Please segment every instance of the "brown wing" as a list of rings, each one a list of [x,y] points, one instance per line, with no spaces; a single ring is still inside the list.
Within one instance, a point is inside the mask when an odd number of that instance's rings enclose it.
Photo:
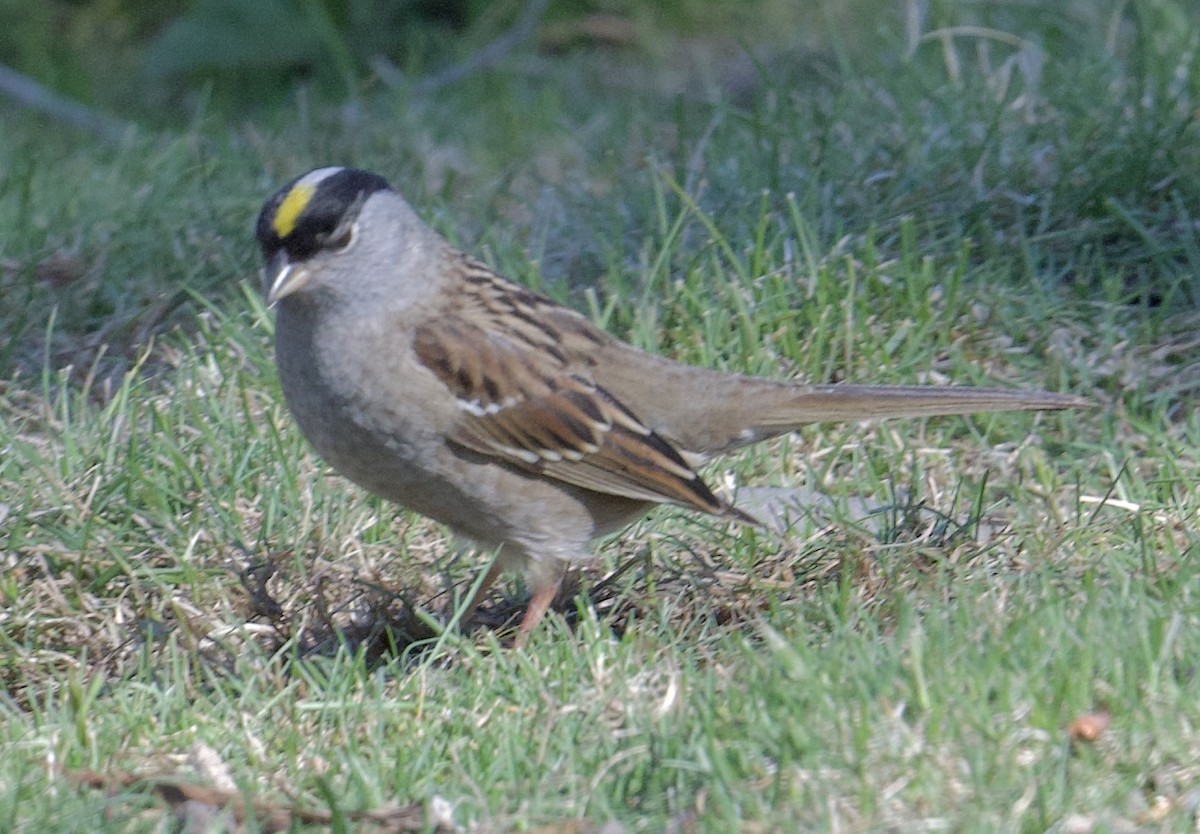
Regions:
[[[454,443],[510,464],[587,489],[640,500],[674,503],[706,512],[742,518],[742,514],[715,496],[672,445],[642,424],[631,411],[586,376],[586,357],[570,357],[563,345],[586,342],[591,328],[585,321],[546,300],[486,273],[468,281],[468,295],[458,306],[416,330],[413,343],[417,358],[449,388],[460,404],[460,420],[446,432]],[[584,329],[565,338],[555,328]],[[504,315],[497,316],[496,303],[504,305]]]

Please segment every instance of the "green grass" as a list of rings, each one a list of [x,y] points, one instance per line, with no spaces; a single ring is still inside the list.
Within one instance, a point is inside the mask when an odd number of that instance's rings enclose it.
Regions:
[[[211,747],[238,791],[271,804],[330,812],[335,830],[355,830],[354,813],[446,799],[464,830],[557,830],[615,820],[628,831],[1178,831],[1194,826],[1200,781],[1199,498],[1197,215],[1195,18],[1170,19],[1171,4],[1134,3],[1124,18],[982,3],[971,19],[935,5],[924,31],[971,23],[1022,36],[977,50],[956,34],[957,63],[939,42],[830,27],[824,48],[774,56],[748,93],[681,99],[648,82],[613,97],[612,58],[560,57],[488,74],[432,100],[368,99],[365,122],[321,108],[271,129],[198,121],[188,130],[100,149],[3,112],[0,164],[0,331],[0,679],[0,831],[161,831],[163,806],[143,785],[105,792],[76,785],[82,771],[216,782],[187,755]],[[280,398],[249,228],[262,199],[292,173],[337,160],[385,172],[435,226],[509,275],[576,306],[625,339],[691,363],[810,380],[985,383],[1074,391],[1097,399],[1091,412],[816,427],[713,464],[709,481],[766,504],[793,504],[791,529],[745,530],[664,508],[604,547],[581,581],[586,596],[551,618],[523,652],[501,648],[492,629],[428,639],[483,560],[455,553],[443,530],[365,495],[330,473],[299,436]],[[1071,741],[1072,721],[1101,712],[1112,722],[1094,743]],[[484,612],[492,622],[520,609],[521,589],[509,583]],[[1035,81],[1015,61],[1033,42],[1047,51]]]

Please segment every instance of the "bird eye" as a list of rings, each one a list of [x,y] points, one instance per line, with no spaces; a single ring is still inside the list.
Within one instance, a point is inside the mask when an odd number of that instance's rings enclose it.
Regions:
[[[357,223],[344,227],[340,227],[330,234],[326,241],[325,245],[327,249],[340,252],[346,250],[353,242],[356,236],[358,228]]]

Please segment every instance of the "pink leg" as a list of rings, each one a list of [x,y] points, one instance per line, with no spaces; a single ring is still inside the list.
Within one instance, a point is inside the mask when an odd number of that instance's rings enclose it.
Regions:
[[[561,572],[550,581],[537,588],[532,595],[527,610],[520,623],[517,634],[514,640],[513,647],[519,649],[524,647],[531,632],[540,623],[560,589],[563,577]]]

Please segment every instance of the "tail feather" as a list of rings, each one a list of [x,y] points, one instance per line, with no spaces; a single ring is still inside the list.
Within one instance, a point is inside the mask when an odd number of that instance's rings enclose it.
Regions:
[[[716,454],[796,430],[803,425],[822,422],[853,422],[889,418],[910,418],[1008,411],[1053,410],[1092,407],[1095,402],[1079,396],[1040,391],[960,387],[834,384],[830,385],[778,386],[773,397],[747,398],[748,407],[732,422],[720,427],[711,423],[693,437],[705,455]]]
[[[831,421],[855,421],[881,418],[955,415],[999,411],[1056,410],[1092,406],[1094,402],[1078,396],[1040,391],[960,387],[832,384],[797,387],[764,417],[764,427],[794,427],[808,423]]]
[[[619,401],[625,403],[641,421],[672,443],[679,451],[700,460],[817,422],[850,422],[885,418],[975,414],[983,412],[1085,408],[1097,403],[1079,396],[1041,391],[948,386],[830,384],[796,384],[686,366],[638,352],[623,349],[596,366],[596,381]]]

